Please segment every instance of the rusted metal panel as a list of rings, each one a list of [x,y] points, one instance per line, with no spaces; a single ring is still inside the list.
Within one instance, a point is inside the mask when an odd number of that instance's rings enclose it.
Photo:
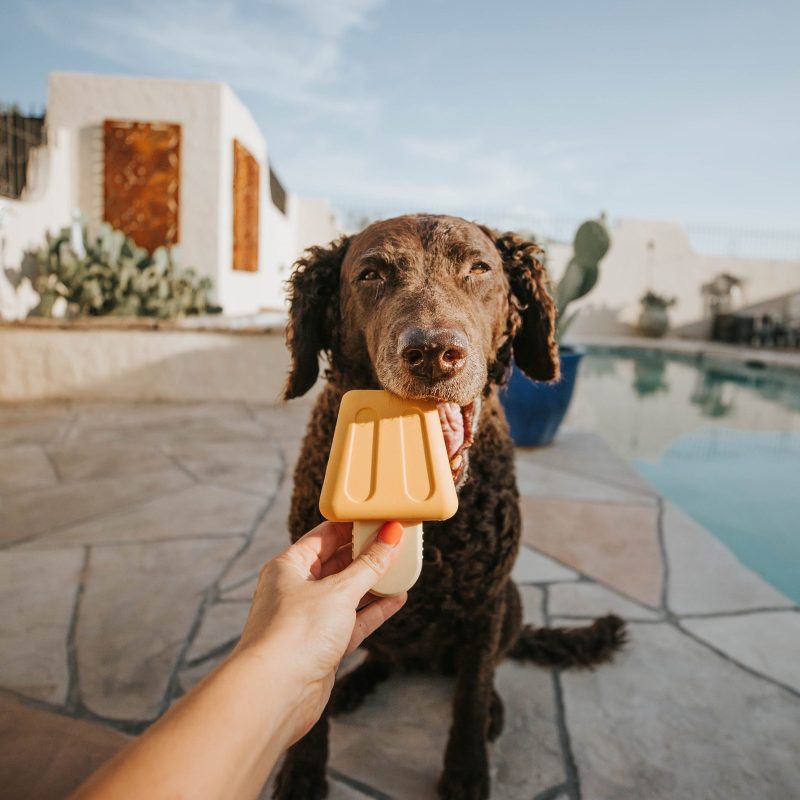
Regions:
[[[105,120],[104,125],[104,219],[115,228],[122,231],[139,245],[151,252],[159,246],[171,246],[179,242],[180,162],[181,128],[175,124]]]
[[[259,230],[259,185],[260,173],[258,161],[238,140],[234,140],[233,203],[233,269],[254,272],[258,270]]]

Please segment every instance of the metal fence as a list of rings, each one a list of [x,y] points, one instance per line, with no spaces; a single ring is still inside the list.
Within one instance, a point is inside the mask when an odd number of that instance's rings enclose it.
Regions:
[[[800,260],[800,219],[796,230],[789,230],[721,225],[679,224],[688,239],[692,250],[702,255],[753,259]],[[477,209],[464,213],[466,217],[486,223],[500,230],[514,230],[528,235],[545,244],[557,242],[570,243],[579,225],[586,219],[586,215],[525,212],[511,212]],[[339,217],[346,230],[353,231],[360,230],[372,221],[409,212],[401,209],[369,209],[345,207],[339,209]],[[612,216],[606,220],[612,229],[619,219]]]
[[[29,161],[31,150],[45,142],[45,115],[25,115],[15,107],[0,106],[0,195],[16,199],[20,197],[26,185]]]
[[[688,239],[692,251],[703,255],[733,258],[786,260],[800,260],[800,220],[798,220],[798,229],[788,230],[727,225],[679,224]],[[573,216],[544,216],[531,217],[526,228],[532,231],[545,241],[571,242],[575,231],[585,217]],[[608,221],[612,228],[617,220],[612,217]]]
[[[692,248],[696,251],[704,254],[729,257],[786,260],[800,260],[800,230],[759,229],[755,228],[731,226],[710,226],[687,224],[682,227],[687,234]]]

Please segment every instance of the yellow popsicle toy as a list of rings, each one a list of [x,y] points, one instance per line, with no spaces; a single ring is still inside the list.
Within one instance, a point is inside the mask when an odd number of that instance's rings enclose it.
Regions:
[[[390,571],[379,580],[371,592],[384,596],[395,595],[412,588],[422,569],[422,520],[445,520],[457,512],[458,502],[436,404],[427,400],[404,400],[383,390],[353,390],[343,394],[319,504],[322,515],[330,521],[353,521],[353,558],[357,557],[370,542],[383,523],[395,519],[403,525],[404,535],[399,545],[400,551]]]

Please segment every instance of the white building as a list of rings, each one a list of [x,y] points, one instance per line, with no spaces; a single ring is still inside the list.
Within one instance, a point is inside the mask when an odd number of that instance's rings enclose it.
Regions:
[[[266,139],[246,107],[225,83],[62,73],[50,74],[46,117],[48,142],[31,153],[26,187],[19,199],[6,200],[0,245],[1,267],[18,267],[25,250],[42,245],[47,231],[56,231],[69,224],[74,209],[79,209],[91,229],[105,219],[149,249],[160,244],[179,245],[179,266],[190,267],[213,280],[215,299],[227,315],[249,314],[265,309],[283,309],[285,301],[283,284],[295,259],[307,246],[332,240],[338,233],[330,207],[325,200],[302,197],[284,190],[271,167]]]
[[[699,252],[692,245],[686,231],[677,223],[630,219],[620,219],[610,227],[611,248],[601,263],[598,282],[590,293],[570,306],[570,311],[581,309],[569,333],[574,336],[613,336],[636,334],[641,298],[649,289],[677,301],[669,311],[674,333],[681,336],[705,338],[709,335],[711,322],[701,287],[723,272],[743,280],[741,294],[737,299],[736,309],[753,308],[782,317],[797,318],[800,289],[800,262],[798,258],[739,257]],[[572,243],[549,242],[546,246],[550,272],[555,282],[561,277],[573,253]]]

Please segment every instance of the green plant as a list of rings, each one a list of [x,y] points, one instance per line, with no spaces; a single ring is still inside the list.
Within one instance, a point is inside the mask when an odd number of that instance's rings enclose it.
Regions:
[[[214,313],[222,310],[210,304],[211,279],[198,277],[192,269],[180,270],[175,264],[173,251],[163,247],[158,248],[151,254],[137,245],[123,233],[103,223],[93,239],[83,230],[85,256],[78,256],[70,246],[70,228],[63,228],[55,237],[48,234],[46,244],[41,248],[28,254],[34,261],[36,274],[34,284],[41,297],[40,304],[35,313],[51,317],[57,300],[63,298],[71,315],[108,315],[171,318],[203,313]]]
[[[725,272],[717,274],[710,282],[701,285],[701,291],[706,300],[707,309],[711,317],[730,312],[734,306],[736,294],[741,290],[745,280]]]
[[[586,295],[597,283],[599,276],[599,263],[606,254],[610,246],[610,236],[604,223],[597,220],[589,220],[580,225],[574,237],[574,253],[568,264],[563,276],[556,287],[555,298],[558,312],[557,335],[560,340],[579,312],[575,311],[567,317],[566,310],[570,303]]]
[[[668,308],[676,304],[677,300],[676,298],[670,298],[656,293],[649,289],[640,299],[641,306],[663,309]]]

